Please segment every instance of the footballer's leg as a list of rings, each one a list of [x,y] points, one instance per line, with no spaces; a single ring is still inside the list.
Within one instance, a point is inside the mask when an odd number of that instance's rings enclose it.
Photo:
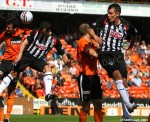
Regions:
[[[0,96],[0,122],[3,122],[4,118],[4,100],[2,96]]]
[[[14,82],[13,82],[9,85],[8,89],[8,93],[7,104],[7,112],[5,118],[5,122],[7,122],[7,119],[9,122],[11,112],[14,104],[15,94],[16,83]]]

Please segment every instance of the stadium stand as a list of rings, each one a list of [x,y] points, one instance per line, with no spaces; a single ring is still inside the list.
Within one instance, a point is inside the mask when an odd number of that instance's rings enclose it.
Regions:
[[[58,97],[61,98],[79,98],[78,84],[76,79],[79,73],[79,66],[76,60],[77,53],[76,48],[69,44],[67,42],[62,36],[60,40],[63,46],[63,47],[70,58],[71,59],[75,60],[75,61],[71,67],[66,67],[61,59],[54,48],[47,56],[45,60],[50,64],[48,65],[53,66],[53,67],[52,71],[54,75],[52,92],[58,93]],[[132,96],[136,98],[150,98],[150,67],[148,63],[149,63],[150,51],[150,45],[145,43],[144,39],[139,46],[139,42],[136,42],[135,44],[131,55],[126,55],[125,53],[125,58],[129,76],[128,74],[129,91],[131,95]],[[18,84],[22,90],[23,92],[23,96],[38,97],[38,98],[44,96],[44,88],[43,90],[44,85],[40,88],[36,89],[34,84],[37,84],[37,81],[40,81],[40,84],[43,84],[42,78],[42,74],[36,71],[32,71],[32,69],[31,68],[29,72],[29,68],[27,68],[20,76],[21,81]],[[99,70],[98,72],[101,79],[103,91],[103,97],[106,98],[118,98],[120,97],[116,89],[116,87],[112,79],[109,78],[106,71],[100,66]],[[132,82],[136,75],[140,78],[142,82],[140,86],[136,86],[136,84]],[[127,43],[126,41],[123,49],[126,49]],[[53,54],[56,53],[55,55]]]

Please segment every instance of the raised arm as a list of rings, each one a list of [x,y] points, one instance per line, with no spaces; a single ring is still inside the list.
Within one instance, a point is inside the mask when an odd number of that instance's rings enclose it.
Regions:
[[[88,32],[94,39],[97,43],[102,44],[102,38],[98,37],[98,34],[97,36],[92,28],[91,27],[88,31]]]

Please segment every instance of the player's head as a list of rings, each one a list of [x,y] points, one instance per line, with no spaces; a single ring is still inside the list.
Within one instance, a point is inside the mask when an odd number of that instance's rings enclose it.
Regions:
[[[107,14],[108,18],[110,22],[115,22],[116,20],[117,19],[118,19],[121,13],[121,9],[120,5],[116,4],[112,4],[108,7]]]
[[[81,24],[79,27],[79,30],[82,35],[86,35],[87,34],[89,29],[90,29],[90,26],[88,24],[84,23],[85,24]]]
[[[45,21],[44,21],[40,24],[40,28],[39,29],[43,36],[48,36],[51,31],[51,26],[49,22]]]
[[[12,17],[10,19],[9,17],[6,21],[6,33],[9,34],[14,34],[18,28],[20,23],[19,22],[17,19],[18,18]]]

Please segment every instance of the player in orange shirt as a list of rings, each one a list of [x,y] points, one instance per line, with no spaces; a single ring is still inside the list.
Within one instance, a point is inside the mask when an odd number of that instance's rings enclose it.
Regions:
[[[27,35],[27,32],[24,30],[19,28],[19,21],[14,17],[12,17],[6,20],[6,29],[5,31],[1,33],[0,38],[0,42],[1,44],[4,40],[6,44],[5,54],[4,52],[3,58],[1,62],[1,66],[2,76],[0,77],[3,77],[7,75],[11,70],[14,66],[14,63],[13,63],[16,58],[17,54],[18,55],[20,48],[20,46],[22,42],[24,39],[25,35]],[[16,84],[15,79],[13,83],[12,81],[8,88],[8,92],[7,107],[7,111],[6,118],[5,122],[9,122],[10,114],[11,113],[14,102],[15,92]],[[3,121],[4,117],[2,114],[3,113],[4,115],[3,109],[2,110],[1,107],[3,108],[3,105],[1,104],[0,104],[0,114],[1,112],[0,122]],[[2,100],[4,99],[0,99],[0,103],[2,103],[3,103]],[[0,88],[1,91],[4,88]]]
[[[91,100],[94,106],[94,118],[95,122],[101,122],[103,121],[102,108],[102,100],[101,102],[102,96],[102,91],[100,83],[100,79],[97,73],[97,63],[98,55],[95,50],[96,47],[95,46],[91,41],[90,36],[88,32],[88,29],[90,29],[90,26],[87,24],[81,24],[79,27],[79,29],[82,35],[83,35],[79,40],[77,43],[77,57],[80,67],[81,65],[81,70],[80,74],[78,78],[80,95],[80,98],[82,102],[82,108],[80,112],[79,118],[79,122],[86,122],[86,120],[88,113],[90,109],[90,104]]]

